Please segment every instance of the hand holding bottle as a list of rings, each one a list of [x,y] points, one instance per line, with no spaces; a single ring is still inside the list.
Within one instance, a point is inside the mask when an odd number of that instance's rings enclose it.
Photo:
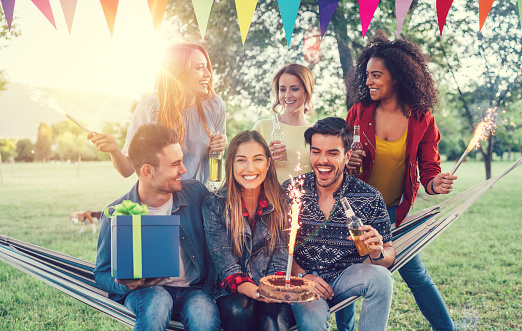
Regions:
[[[363,158],[364,157],[366,157],[366,154],[364,150],[360,150],[358,151],[352,151],[348,164],[346,167],[349,170],[353,170],[360,166],[361,166]]]
[[[282,142],[278,140],[274,140],[270,142],[269,146],[270,152],[274,161],[285,161],[286,159],[286,145],[282,144]]]
[[[227,143],[226,138],[224,135],[218,132],[212,132],[210,138],[209,149],[217,153],[220,153],[224,151]]]

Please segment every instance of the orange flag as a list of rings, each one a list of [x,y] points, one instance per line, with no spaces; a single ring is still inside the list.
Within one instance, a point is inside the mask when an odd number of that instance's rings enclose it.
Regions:
[[[162,21],[168,2],[168,0],[147,0],[149,8],[155,29],[157,34],[158,34],[161,26]]]
[[[480,32],[491,9],[493,4],[494,0],[479,0],[479,32]]]
[[[118,5],[119,0],[100,0],[109,29],[112,37],[113,33],[113,32]]]

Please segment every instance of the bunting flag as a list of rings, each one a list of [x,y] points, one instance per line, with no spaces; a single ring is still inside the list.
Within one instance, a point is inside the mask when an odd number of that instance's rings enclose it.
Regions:
[[[211,10],[214,0],[192,0],[193,5],[201,36],[202,40],[204,40],[210,14]]]
[[[288,46],[290,46],[292,36],[298,12],[300,5],[300,0],[278,0],[278,4],[280,13],[282,18],[283,25]]]
[[[11,25],[13,17],[14,11],[15,0],[0,0],[5,17],[6,18],[9,30],[11,29]]]
[[[257,4],[257,0],[235,0],[236,7],[242,40],[243,45],[244,45],[252,20]]]
[[[321,35],[322,39],[332,18],[338,4],[339,0],[318,0],[319,8],[319,15]]]
[[[494,0],[479,0],[479,32],[480,32],[491,9],[493,4]]]
[[[453,1],[454,0],[436,0],[436,5],[438,21],[439,29],[441,37],[442,35],[443,27],[444,27],[446,20],[448,14]]]
[[[72,27],[77,1],[78,0],[60,0],[61,5],[62,9],[66,22],[68,29],[70,35]]]
[[[363,40],[365,36],[365,35],[377,8],[379,3],[379,0],[358,0],[359,4],[360,15],[362,30]]]
[[[119,0],[100,0],[104,13],[110,32],[111,36],[113,35],[113,32],[118,5]]]
[[[413,1],[414,0],[397,0],[395,1],[396,11],[396,18],[398,35],[400,35],[401,30],[406,16],[410,8]]]
[[[53,26],[56,30],[56,26],[54,18],[49,0],[31,0],[49,21]]]
[[[147,0],[148,2],[149,9],[153,22],[156,32],[158,35],[160,29],[163,18],[166,8],[168,1],[169,0]]]

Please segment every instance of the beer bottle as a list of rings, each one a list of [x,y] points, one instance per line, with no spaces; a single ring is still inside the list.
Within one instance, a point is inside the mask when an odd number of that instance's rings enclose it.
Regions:
[[[217,152],[211,149],[210,148],[209,155],[209,181],[212,182],[221,182],[222,180],[222,170],[223,152]],[[219,132],[215,131],[214,131],[210,133],[213,136],[220,134]]]
[[[272,112],[273,132],[272,130],[271,139],[273,141],[278,140],[282,144],[284,140],[284,132],[281,130],[277,115],[275,112]],[[284,153],[276,154],[278,155],[282,154],[283,156],[282,158],[274,160],[274,161],[279,162],[287,161],[287,156],[285,151]]]
[[[359,229],[363,224],[362,220],[358,217],[355,214],[349,203],[347,198],[343,197],[341,200],[341,204],[345,212],[347,219],[347,226],[350,234],[355,244],[360,256],[364,256],[370,253],[369,247],[362,241],[358,238],[367,231],[359,230]]]
[[[350,170],[350,174],[353,175],[361,175],[363,172],[363,167],[362,163],[363,155],[362,157],[363,146],[360,140],[360,126],[355,124],[354,128],[354,132],[353,141],[352,146],[351,144],[352,153],[356,153],[361,159],[361,164],[355,169]]]

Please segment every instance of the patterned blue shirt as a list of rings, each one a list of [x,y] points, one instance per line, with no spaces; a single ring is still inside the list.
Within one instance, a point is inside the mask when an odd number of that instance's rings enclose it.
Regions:
[[[353,241],[348,240],[349,233],[346,223],[346,218],[343,208],[339,206],[325,227],[303,245],[299,245],[309,237],[327,220],[319,207],[319,199],[316,188],[314,172],[310,172],[302,176],[303,180],[301,202],[302,202],[299,216],[300,226],[297,235],[294,257],[297,264],[309,273],[314,271],[328,283],[334,281],[345,269],[354,264],[363,262],[367,256],[360,256]],[[382,235],[384,244],[392,240],[389,217],[384,200],[378,190],[345,172],[343,182],[339,191],[334,193],[335,207],[343,191],[356,215],[361,218],[364,225],[370,225]],[[282,184],[287,192],[291,181],[287,180]]]

